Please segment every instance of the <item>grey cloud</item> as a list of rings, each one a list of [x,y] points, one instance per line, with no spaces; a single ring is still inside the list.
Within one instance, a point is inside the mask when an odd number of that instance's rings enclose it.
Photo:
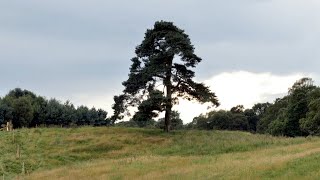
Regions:
[[[101,89],[108,92],[110,84],[116,89],[121,89],[121,83],[127,76],[131,58],[134,54],[134,49],[143,39],[145,30],[152,27],[154,21],[162,19],[172,21],[178,26],[186,30],[195,46],[197,54],[204,59],[196,70],[199,79],[203,80],[221,72],[243,70],[255,72],[269,72],[277,74],[285,74],[297,72],[318,73],[320,53],[319,49],[320,45],[320,10],[320,3],[315,0],[306,1],[300,0],[232,0],[228,1],[222,0],[213,1],[209,0],[198,1],[194,0],[157,0],[153,1],[143,0],[134,1],[124,0],[65,0],[45,1],[33,0],[23,1],[12,0],[0,2],[0,70],[1,96],[5,90],[19,86],[23,88],[45,89],[48,94],[66,96],[76,91],[81,92],[94,93]],[[65,90],[56,90],[62,87]]]

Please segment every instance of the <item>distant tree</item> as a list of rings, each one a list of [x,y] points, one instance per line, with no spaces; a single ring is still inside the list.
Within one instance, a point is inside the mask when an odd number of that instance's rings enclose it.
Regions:
[[[288,131],[287,130],[288,124],[287,109],[285,108],[281,108],[277,113],[277,118],[272,121],[271,121],[266,130],[266,133],[268,133],[272,135],[279,136],[283,136],[287,135]]]
[[[89,109],[88,116],[88,121],[89,119],[88,124],[89,125],[94,125],[96,121],[97,121],[99,117],[98,112],[96,109],[97,108],[92,107],[94,108]]]
[[[300,79],[295,82],[291,88],[289,88],[289,94],[291,94],[295,92],[297,90],[307,90],[314,89],[315,87],[313,83],[313,80],[311,78],[307,77],[304,77]]]
[[[27,127],[29,127],[29,125],[33,118],[33,108],[31,102],[30,97],[26,96],[22,97],[20,97],[14,100],[13,103],[13,110],[14,108],[13,115],[13,121],[12,121],[14,128]]]
[[[248,125],[248,130],[251,132],[256,132],[257,125],[260,118],[259,117],[256,112],[252,109],[246,109],[243,114],[244,114],[247,119]]]
[[[81,126],[84,125],[89,125],[90,123],[90,115],[89,108],[84,106],[80,106],[79,108],[78,106],[76,113],[77,111],[77,122],[76,120],[77,125]]]
[[[142,96],[155,90],[157,84],[162,83],[166,90],[165,96],[166,100],[164,105],[165,109],[165,125],[164,130],[168,132],[170,128],[171,110],[172,107],[177,100],[177,97],[182,97],[190,100],[194,99],[203,103],[210,102],[215,106],[219,105],[218,101],[214,93],[208,87],[201,83],[197,83],[192,80],[195,74],[190,68],[194,68],[202,60],[198,56],[194,54],[194,48],[187,34],[182,30],[175,26],[172,22],[157,21],[152,29],[148,29],[142,42],[136,49],[136,57],[131,59],[132,63],[130,70],[129,79],[122,84],[125,86],[124,94],[119,96],[114,97],[115,103],[113,106],[114,112],[113,121],[114,121],[123,117],[121,114],[125,111],[128,106],[141,103],[140,100]]]
[[[97,112],[98,117],[95,121],[94,126],[105,126],[110,125],[110,121],[107,117],[107,114],[109,114],[105,111],[101,109],[98,109]]]
[[[62,125],[64,120],[63,118],[64,108],[64,107],[58,100],[54,99],[50,99],[46,107],[46,124],[49,125]]]
[[[236,112],[220,110],[221,111],[214,112],[209,114],[208,118],[209,124],[210,129],[229,130],[241,130],[245,131],[248,130],[248,123],[246,117],[242,112],[236,111]]]
[[[245,116],[244,112],[240,111],[230,111],[221,110],[217,111],[212,111],[208,113],[205,115],[201,115],[197,117],[195,117],[192,123],[194,127],[199,129],[216,130],[238,130],[245,131],[249,130],[249,126],[247,117]]]
[[[248,131],[249,129],[248,119],[247,118],[244,113],[236,113],[238,114],[233,114],[231,117],[231,124],[228,129],[229,130],[233,130]]]
[[[35,127],[39,125],[43,125],[47,123],[46,122],[47,106],[48,102],[44,97],[38,96],[39,97],[35,97],[32,101],[33,106],[33,110],[34,114],[33,113],[33,118],[30,124],[31,127]]]
[[[256,115],[260,118],[261,118],[266,111],[266,110],[271,104],[268,102],[264,103],[258,103],[253,106],[252,109]]]
[[[308,107],[308,111],[305,118],[300,119],[299,122],[301,130],[311,135],[320,135],[320,89],[318,86],[316,89],[311,92],[310,93]]]
[[[63,120],[60,125],[67,126],[71,125],[75,125],[77,120],[76,108],[74,106],[70,101],[66,101],[63,105],[62,118]]]
[[[45,113],[46,115],[45,109],[46,103],[47,105],[47,100],[45,100],[45,98],[39,96],[39,97],[34,93],[30,91],[26,90],[23,90],[19,88],[15,88],[8,93],[5,98],[7,98],[10,100],[9,101],[13,102],[22,97],[28,98],[27,99],[32,106],[33,117],[31,121],[30,121],[28,125],[24,124],[25,127],[33,127],[40,124],[44,124],[45,118]],[[11,107],[13,107],[13,105],[11,102]]]
[[[198,116],[193,118],[193,121],[191,123],[187,124],[187,127],[193,129],[200,129],[207,130],[211,128],[208,126],[209,120],[208,122],[208,117],[205,115],[202,114]]]
[[[13,119],[13,114],[14,110],[12,106],[13,101],[8,101],[8,98],[3,98],[2,100],[1,98],[0,105],[0,125],[5,123]],[[13,100],[12,98],[11,100]]]
[[[230,112],[235,113],[243,113],[245,109],[243,105],[238,105],[236,106],[231,108],[230,111]]]
[[[15,88],[15,89],[9,91],[9,93],[5,96],[8,96],[16,99],[20,97],[22,97],[29,96],[30,98],[30,100],[36,99],[38,97],[32,92],[27,90],[23,90],[19,88]]]
[[[287,114],[288,120],[287,125],[285,129],[285,135],[288,136],[298,136],[305,135],[301,129],[300,128],[299,123],[300,119],[305,118],[308,111],[308,96],[309,94],[315,87],[311,78],[302,78],[294,83],[294,85],[289,90],[289,99],[288,110]]]
[[[207,117],[208,125],[209,128],[207,129],[225,130],[228,130],[235,129],[230,127],[233,125],[232,119],[233,121],[232,115],[234,114],[229,111],[220,110],[218,111],[213,111],[209,113],[208,113]]]
[[[258,103],[254,105],[251,109],[246,109],[241,105],[231,108],[231,110],[230,111],[234,113],[242,113],[247,118],[248,126],[248,131],[252,132],[256,132],[257,131],[257,127],[260,120],[264,115],[267,109],[271,104],[267,102],[268,103]],[[270,123],[269,121],[268,123]]]
[[[270,132],[269,127],[270,124],[274,121],[278,119],[279,120],[278,115],[279,117],[281,113],[281,118],[288,118],[285,116],[283,116],[283,113],[287,111],[288,104],[289,98],[288,96],[284,96],[286,97],[276,99],[274,103],[274,104],[271,105],[267,107],[265,111],[261,117],[257,125],[257,132],[262,133],[266,133]],[[285,120],[280,120],[283,121],[287,121]]]
[[[180,117],[180,113],[177,111],[172,111],[171,122],[170,130],[178,130],[183,128],[183,122]],[[165,125],[165,120],[164,118],[160,118],[157,123],[156,126],[157,127],[163,129]]]

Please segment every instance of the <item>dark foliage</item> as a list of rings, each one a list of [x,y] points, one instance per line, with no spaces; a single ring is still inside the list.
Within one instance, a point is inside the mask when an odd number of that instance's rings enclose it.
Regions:
[[[280,135],[293,137],[297,136],[301,136],[314,135],[319,133],[319,128],[320,128],[317,114],[318,114],[320,107],[318,102],[320,98],[320,93],[319,87],[314,86],[311,78],[303,78],[295,82],[288,92],[288,95],[282,98],[277,99],[274,104],[270,104],[262,115],[260,120],[257,126],[258,131],[261,133],[269,133],[273,135]]]
[[[27,127],[46,126],[63,126],[63,127],[88,125],[95,126],[102,126],[109,125],[110,121],[107,117],[107,112],[101,109],[96,110],[94,107],[90,109],[84,106],[76,107],[68,101],[63,104],[59,101],[55,99],[48,100],[43,97],[35,95],[35,94],[27,90],[22,90],[19,88],[15,88],[17,89],[12,90],[4,97],[0,99],[0,125],[11,120],[15,128]]]
[[[189,123],[185,128],[192,128],[203,129],[238,130],[262,133],[266,133],[279,136],[288,136],[293,137],[297,136],[320,135],[320,88],[313,85],[312,79],[308,78],[303,78],[294,83],[293,85],[289,90],[287,95],[282,98],[276,99],[274,103],[260,103],[256,104],[250,109],[244,109],[244,107],[240,105],[234,107],[229,111],[222,111],[224,110],[210,112],[205,115],[201,115],[194,118],[193,122]]]
[[[155,23],[153,29],[148,29],[145,34],[145,37],[141,44],[136,47],[136,57],[131,59],[132,63],[130,70],[128,81],[122,82],[125,88],[122,95],[113,97],[115,102],[113,106],[114,114],[112,120],[122,119],[125,112],[128,106],[143,104],[134,118],[135,120],[143,118],[149,118],[150,114],[155,115],[149,112],[159,111],[159,109],[148,109],[148,116],[145,117],[146,112],[143,112],[145,107],[143,100],[146,95],[154,91],[156,84],[162,84],[165,88],[165,100],[161,109],[161,111],[165,111],[165,123],[164,130],[169,131],[171,123],[171,108],[177,100],[177,97],[181,97],[190,100],[196,100],[202,103],[209,102],[214,106],[220,105],[214,93],[210,91],[208,87],[201,83],[194,82],[193,80],[195,73],[190,69],[195,67],[202,60],[198,56],[194,54],[194,48],[187,34],[182,30],[177,27],[171,22],[160,21]]]
[[[193,126],[193,128],[203,129],[210,130],[238,130],[245,131],[249,130],[249,127],[248,118],[244,113],[243,111],[239,112],[229,111],[219,110],[221,111],[212,111],[208,113],[205,115],[201,115],[198,117],[194,118],[193,122],[191,124],[193,125],[189,125],[189,128]]]

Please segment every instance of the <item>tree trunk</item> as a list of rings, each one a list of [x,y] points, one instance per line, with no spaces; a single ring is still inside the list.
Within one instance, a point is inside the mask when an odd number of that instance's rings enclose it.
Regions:
[[[168,88],[167,86],[167,97],[166,95],[167,99],[166,109],[165,116],[165,132],[169,132],[170,131],[171,121],[171,110],[172,106],[171,97],[171,88]]]
[[[172,73],[171,73],[173,57],[167,60],[166,75],[164,82],[164,84],[166,87],[166,103],[165,108],[166,106],[165,117],[165,125],[164,130],[165,132],[169,132],[170,130],[171,121],[171,117],[172,99],[172,84],[171,79]]]

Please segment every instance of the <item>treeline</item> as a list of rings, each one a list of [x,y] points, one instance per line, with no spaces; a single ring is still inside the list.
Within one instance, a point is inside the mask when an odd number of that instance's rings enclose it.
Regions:
[[[241,105],[236,106],[228,110],[222,110],[212,111],[206,114],[195,117],[191,123],[184,125],[177,110],[172,112],[171,123],[170,130],[187,129],[218,130],[236,130],[275,135],[280,136],[288,136],[293,137],[297,136],[320,135],[320,87],[314,86],[311,78],[303,78],[294,83],[289,90],[287,95],[281,98],[276,99],[273,103],[261,103],[255,104],[251,109],[246,109]],[[89,108],[84,106],[76,107],[68,101],[64,103],[62,103],[55,99],[48,100],[29,91],[18,88],[10,91],[5,97],[0,98],[0,124],[4,124],[8,121],[12,121],[14,128],[44,126],[62,126],[64,127],[89,125],[94,126],[102,126],[111,125],[129,127],[160,128],[164,129],[164,117],[156,121],[153,118],[157,116],[150,111],[148,106],[158,104],[152,102],[146,101],[135,116],[129,121],[114,123],[111,118],[107,118],[107,112],[101,109]]]
[[[165,119],[163,118],[161,118],[156,121],[149,116],[150,117],[146,116],[150,113],[138,113],[139,116],[134,116],[128,121],[123,121],[116,124],[115,125],[115,126],[126,127],[133,127],[152,128],[157,128],[164,129],[165,123]],[[182,120],[180,117],[180,113],[176,111],[172,111],[171,117],[171,121],[170,130],[179,130],[184,128],[184,125]],[[137,111],[140,112],[142,111]]]
[[[89,108],[85,106],[80,106],[76,108],[73,104],[68,101],[63,103],[55,99],[48,100],[42,96],[38,96],[32,92],[27,90],[23,90],[19,88],[10,91],[7,95],[0,99],[0,124],[3,124],[7,122],[11,121],[15,129],[16,128],[26,127],[47,126],[61,126],[65,127],[90,125],[95,126],[100,126],[109,125],[110,121],[107,117],[107,112],[101,109]]]
[[[257,128],[260,121],[268,107],[272,105],[269,103],[260,103],[255,105],[250,109],[245,109],[243,105],[239,105],[234,107],[229,110],[224,110],[212,111],[204,115],[199,116],[194,118],[192,122],[186,125],[186,129],[193,129],[216,130],[236,130],[253,132],[257,132],[258,130]]]
[[[193,121],[185,126],[186,128],[193,129],[205,129],[209,130],[213,129],[228,130],[237,130],[271,134],[274,135],[295,137],[297,136],[320,135],[320,88],[314,85],[311,78],[302,78],[295,83],[289,90],[288,93],[285,97],[276,99],[274,103],[260,103],[255,105],[250,109],[244,109],[244,107],[240,105],[237,106],[228,111],[223,110],[210,112],[206,114],[195,117]]]

